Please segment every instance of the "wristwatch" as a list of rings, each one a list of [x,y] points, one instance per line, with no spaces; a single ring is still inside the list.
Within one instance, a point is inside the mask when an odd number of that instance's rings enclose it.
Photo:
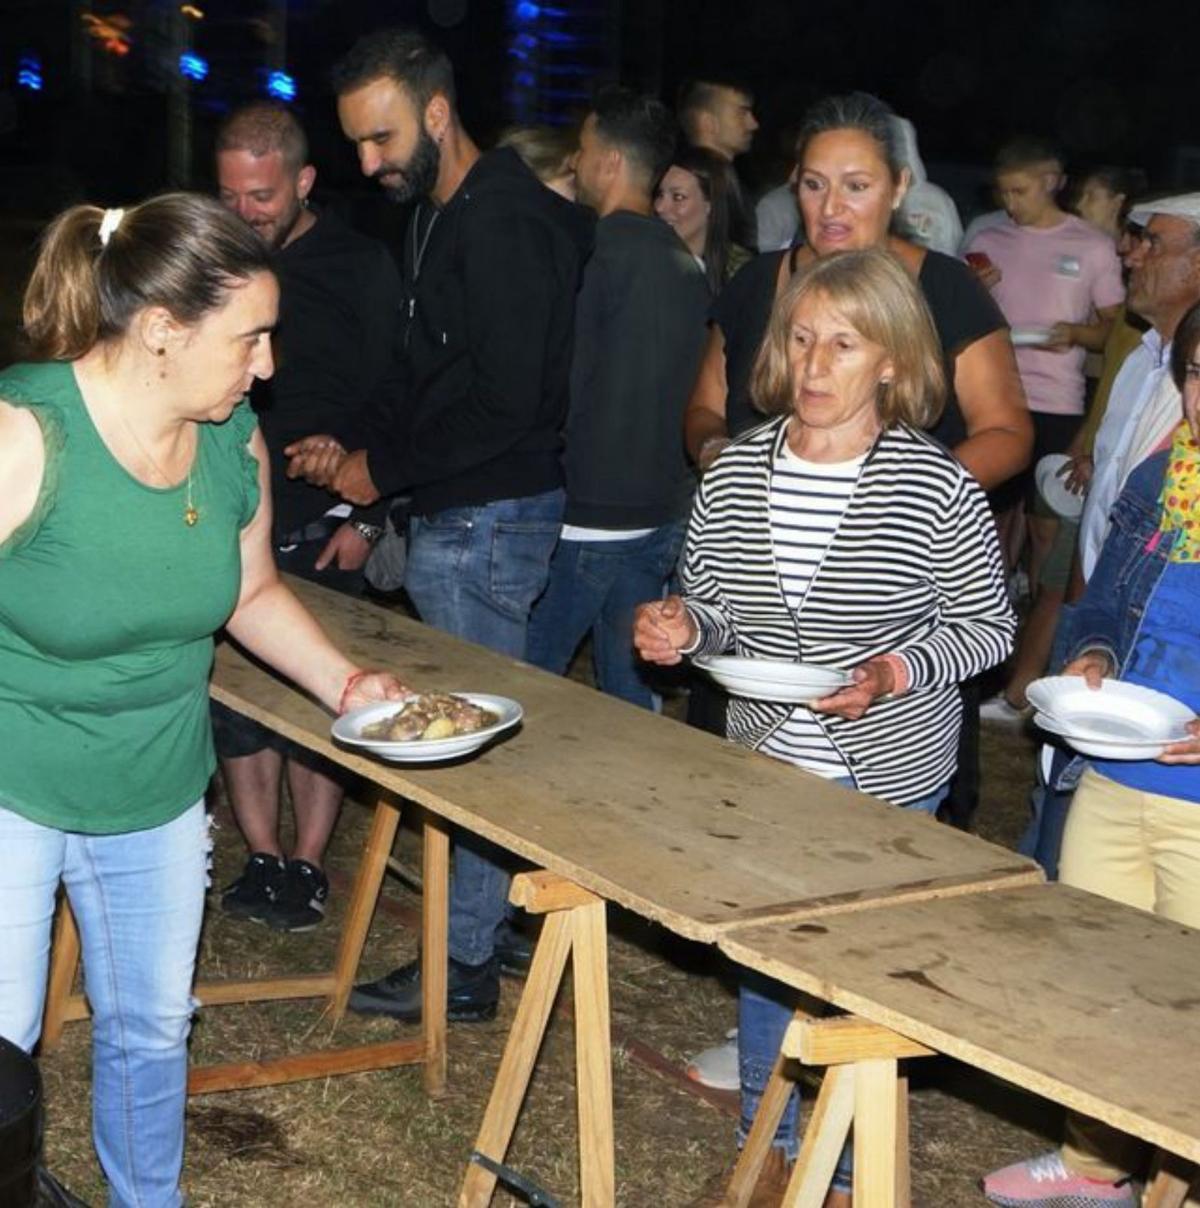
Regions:
[[[351,527],[362,537],[368,542],[373,544],[383,535],[384,529],[380,526],[357,520],[351,520]]]

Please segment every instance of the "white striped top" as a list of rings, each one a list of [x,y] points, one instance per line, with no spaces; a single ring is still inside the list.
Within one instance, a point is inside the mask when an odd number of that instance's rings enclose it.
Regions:
[[[1005,658],[1012,646],[1016,619],[1008,603],[994,522],[980,488],[946,450],[924,434],[900,425],[882,433],[862,466],[852,494],[797,611],[784,598],[771,534],[770,497],[772,470],[786,434],[786,422],[777,419],[743,435],[723,451],[700,483],[690,520],[682,579],[686,604],[700,631],[692,654],[736,653],[752,657],[788,659],[832,667],[853,667],[875,656],[895,653],[910,673],[907,692],[874,702],[858,721],[821,714],[817,722],[848,764],[860,791],[903,805],[934,792],[952,775],[962,712],[957,684]],[[733,696],[726,731],[732,740],[759,750],[793,711],[785,704]]]
[[[826,464],[801,459],[783,441],[773,464],[769,495],[770,531],[780,583],[788,608],[798,614],[806,592],[825,555],[848,504],[866,455],[845,462]],[[769,735],[760,750],[829,779],[852,775],[848,766],[815,718],[812,710],[803,705],[794,707],[786,721]]]

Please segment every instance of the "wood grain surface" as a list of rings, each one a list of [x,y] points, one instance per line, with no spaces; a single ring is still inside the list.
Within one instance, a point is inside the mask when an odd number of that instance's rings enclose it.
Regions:
[[[1200,1160],[1200,1080],[1195,1076],[1200,1037],[1200,932],[1085,892],[1056,884],[962,897],[952,903],[919,902],[800,923],[740,930],[723,938],[720,948],[736,961],[1032,1091],[1096,1117],[1191,1160]]]
[[[292,585],[333,637],[365,665],[389,668],[418,690],[495,693],[519,700],[526,713],[521,729],[474,757],[444,765],[389,765],[332,745],[329,713],[225,643],[217,650],[213,696],[396,793],[686,937],[710,943],[728,929],[774,919],[835,914],[893,900],[926,899],[1035,882],[1042,878],[1035,864],[997,846],[834,785],[776,761],[453,637],[380,607],[293,579]]]

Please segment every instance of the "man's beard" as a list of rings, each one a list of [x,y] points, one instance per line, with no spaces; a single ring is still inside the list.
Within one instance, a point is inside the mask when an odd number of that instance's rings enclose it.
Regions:
[[[272,252],[278,252],[286,243],[293,233],[303,211],[303,207],[297,199],[291,210],[283,215],[274,223],[275,231],[272,237],[264,240]]]
[[[371,176],[380,183],[390,200],[398,204],[405,204],[431,195],[436,185],[440,164],[440,148],[423,127],[419,131],[418,143],[405,166],[384,164]],[[399,184],[389,184],[383,179],[390,175],[398,179]]]

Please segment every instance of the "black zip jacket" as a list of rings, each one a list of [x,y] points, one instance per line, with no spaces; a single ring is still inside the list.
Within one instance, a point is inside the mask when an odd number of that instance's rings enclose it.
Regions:
[[[400,416],[378,430],[367,455],[371,477],[383,495],[410,490],[416,514],[538,494],[561,486],[560,445],[567,408],[575,299],[594,224],[584,213],[541,184],[512,150],[504,147],[480,156],[448,203],[436,212],[427,201],[416,207],[405,239],[403,276],[407,293],[401,316],[400,349],[405,365],[406,391]]]

